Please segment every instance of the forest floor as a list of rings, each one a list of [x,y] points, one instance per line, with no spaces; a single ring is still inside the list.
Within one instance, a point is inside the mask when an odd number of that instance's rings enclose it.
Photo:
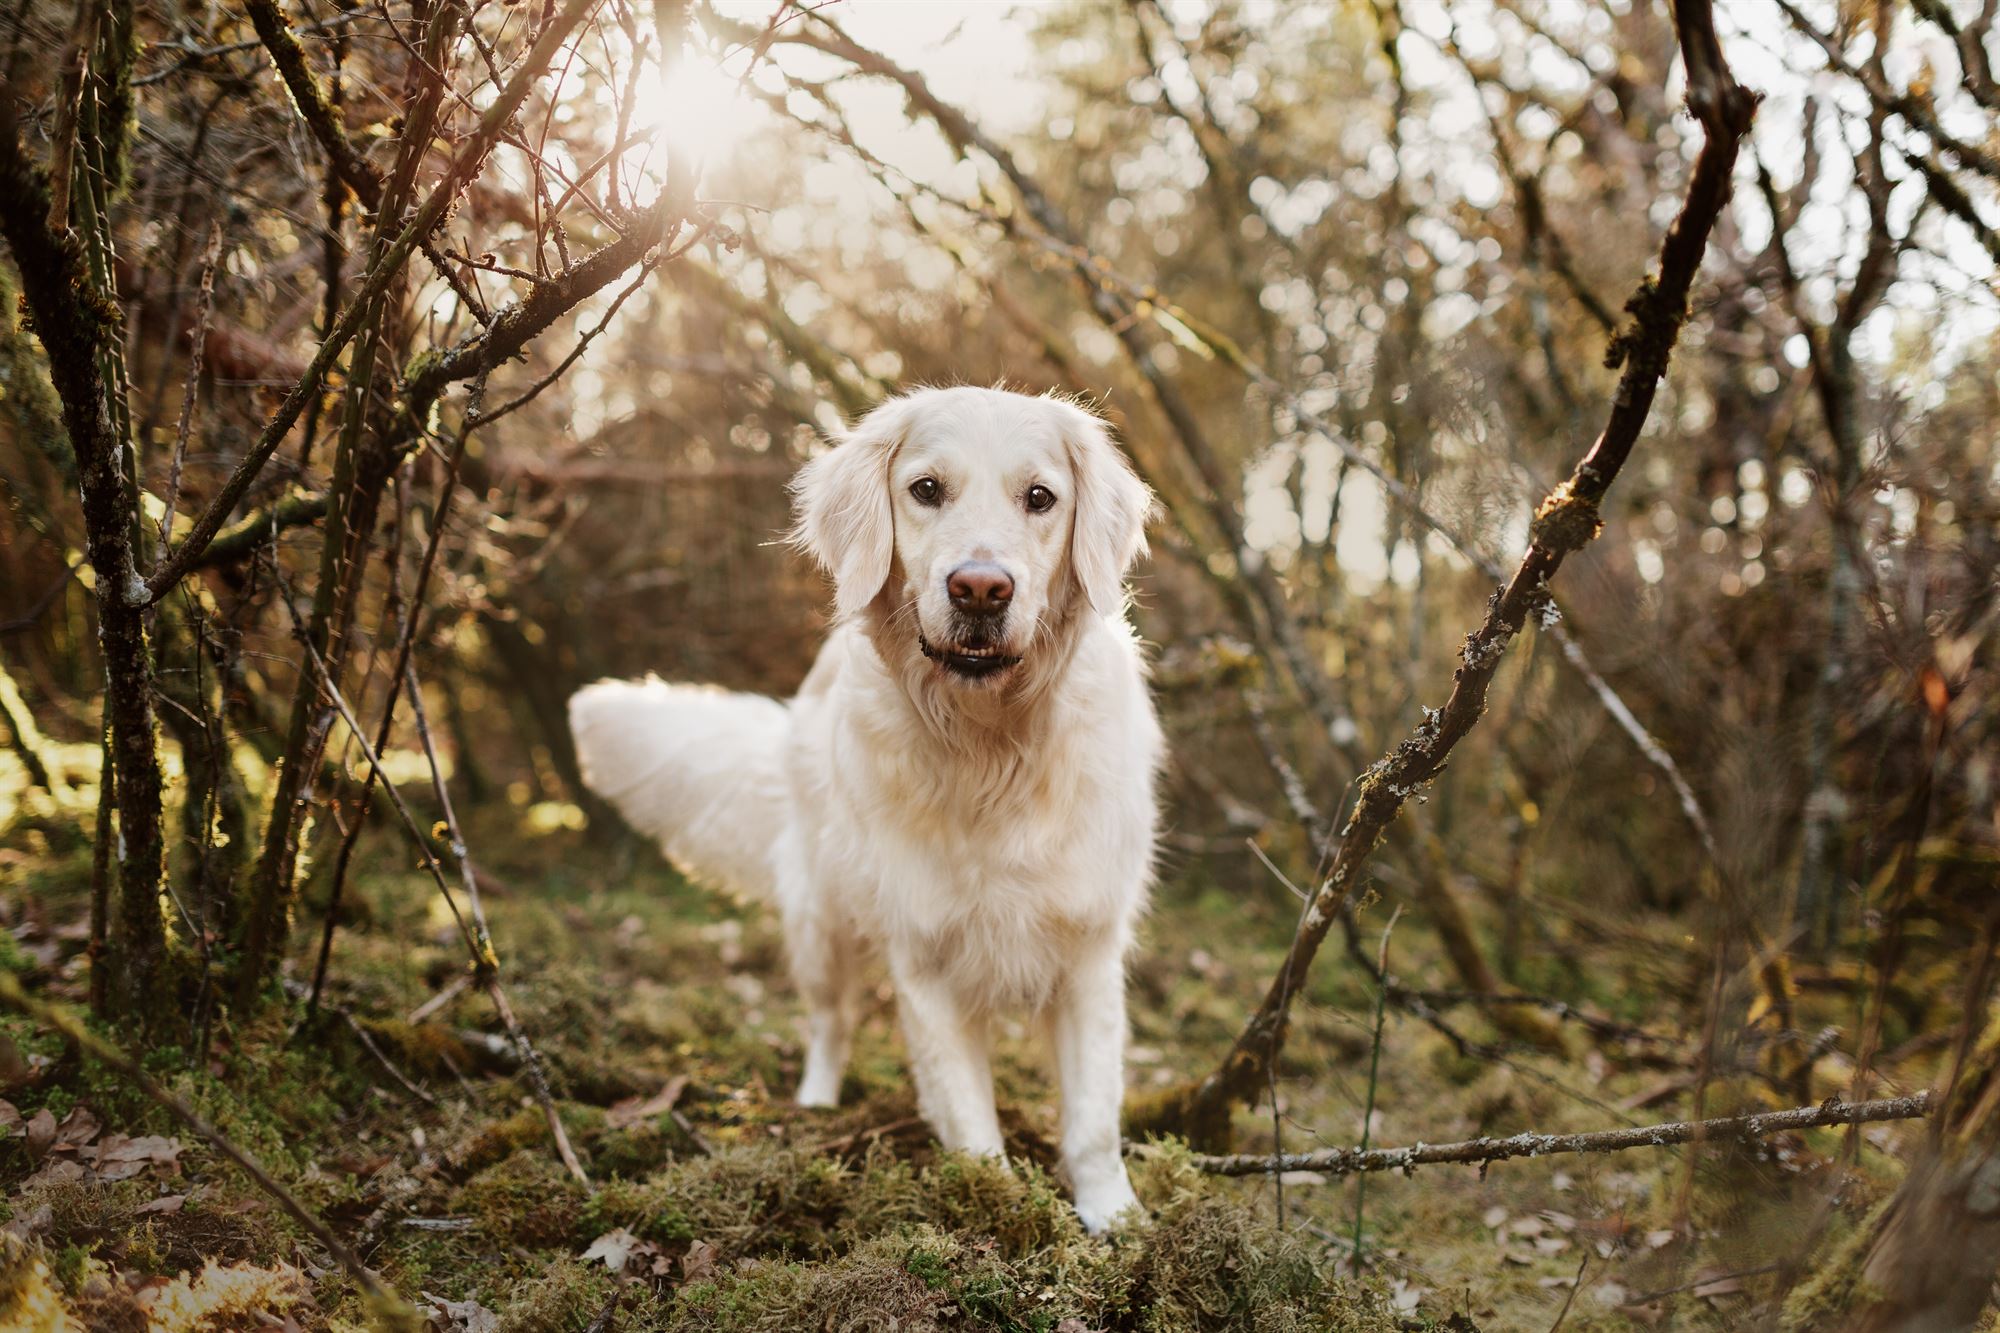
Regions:
[[[560,827],[547,808],[493,804],[469,823],[509,999],[542,1052],[594,1194],[566,1176],[488,1000],[469,989],[416,1025],[407,1017],[463,973],[464,947],[444,903],[392,828],[365,837],[332,958],[329,1013],[305,1032],[296,1007],[249,1028],[217,1027],[201,1059],[181,1045],[144,1051],[144,1064],[271,1170],[441,1330],[842,1329],[1544,1329],[1739,1328],[1770,1294],[1773,1266],[1797,1261],[1819,1218],[1835,1238],[1893,1183],[1918,1126],[1872,1126],[1862,1135],[1859,1170],[1832,1211],[1822,1209],[1839,1130],[1704,1153],[1685,1204],[1686,1149],[1541,1159],[1368,1177],[1226,1180],[1198,1175],[1175,1143],[1134,1149],[1135,1183],[1152,1221],[1107,1242],[1084,1237],[1052,1172],[1052,1087],[1021,1028],[1003,1030],[995,1066],[1016,1169],[940,1155],[914,1112],[886,987],[870,1005],[840,1111],[792,1108],[800,1038],[773,924],[683,882],[649,850]],[[337,1265],[236,1169],[134,1090],[21,1019],[7,1017],[0,1042],[0,1312],[91,1328],[362,1327],[368,1311]],[[1596,1014],[1673,1036],[1672,1043],[1608,1039],[1565,1023],[1559,1050],[1461,1051],[1430,1025],[1393,1006],[1381,1025],[1370,1139],[1386,1146],[1522,1131],[1565,1132],[1679,1118],[1687,1106],[1685,1052],[1694,1039],[1657,999],[1701,974],[1693,942],[1664,919],[1618,926],[1550,914],[1539,926],[1552,961],[1535,981]],[[1170,867],[1132,971],[1134,1091],[1207,1070],[1275,970],[1297,910],[1275,877],[1262,893],[1223,888],[1185,855]],[[1287,1150],[1358,1142],[1377,1023],[1372,985],[1333,948],[1301,1000],[1280,1091]],[[0,855],[0,951],[44,993],[81,999],[89,851],[19,826]],[[1408,980],[1444,976],[1435,941],[1407,914],[1392,936],[1392,972]],[[292,976],[309,979],[325,889],[318,874],[296,933]],[[1710,1107],[1767,1106],[1783,1100],[1742,1078],[1717,1082]],[[1239,1149],[1269,1149],[1269,1113],[1238,1117]],[[1475,1010],[1456,1009],[1450,1022],[1476,1042],[1500,1039]],[[1378,903],[1362,916],[1371,955],[1391,911]]]

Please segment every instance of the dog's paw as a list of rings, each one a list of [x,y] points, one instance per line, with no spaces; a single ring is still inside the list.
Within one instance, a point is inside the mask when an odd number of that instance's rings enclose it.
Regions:
[[[1121,1170],[1115,1180],[1090,1190],[1079,1190],[1075,1200],[1075,1208],[1086,1231],[1093,1236],[1102,1236],[1111,1231],[1143,1223],[1146,1213]]]

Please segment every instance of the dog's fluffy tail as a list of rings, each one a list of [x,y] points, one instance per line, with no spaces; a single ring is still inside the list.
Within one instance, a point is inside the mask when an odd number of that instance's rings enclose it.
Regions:
[[[639,831],[657,840],[670,858],[689,876],[727,892],[768,900],[774,895],[773,849],[786,822],[790,798],[782,764],[790,712],[784,703],[764,697],[649,678],[643,681],[602,680],[577,692],[568,703],[570,724],[585,781]]]

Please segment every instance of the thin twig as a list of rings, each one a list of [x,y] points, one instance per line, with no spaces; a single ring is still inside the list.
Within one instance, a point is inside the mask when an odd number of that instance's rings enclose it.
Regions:
[[[1569,1285],[1564,1301],[1547,1333],[1558,1333],[1572,1307],[1577,1293],[1581,1288],[1591,1257],[1587,1249],[1582,1255],[1577,1272]]]
[[[406,690],[448,832],[450,849],[459,870],[473,920],[477,964],[486,990],[517,1048],[566,1169],[588,1189],[590,1181],[574,1151],[558,1113],[539,1056],[518,1023],[498,981],[498,958],[491,941],[479,892],[478,880],[443,776],[413,665],[406,664]]]
[[[366,758],[421,853],[424,864],[451,909],[484,986],[529,1073],[531,1086],[547,1117],[562,1160],[572,1175],[588,1188],[591,1184],[572,1148],[555,1107],[539,1057],[520,1026],[497,980],[497,961],[478,904],[476,882],[464,860],[462,840],[453,834],[453,845],[478,923],[476,928],[467,922],[450,890],[440,864],[395,783],[382,774],[381,760],[299,619],[289,593],[283,600],[292,613],[295,633],[326,692]],[[413,697],[427,753],[436,763],[419,707]],[[444,803],[448,817],[451,810],[447,799]]]
[[[1752,1268],[1698,1278],[1672,1287],[1627,1297],[1623,1303],[1629,1306],[1644,1306],[1667,1297],[1692,1291],[1698,1292],[1703,1288],[1729,1281],[1781,1271],[1786,1267],[1781,1263],[1771,1263]]]
[[[342,1020],[368,1053],[411,1095],[434,1109],[439,1105],[435,1096],[417,1084],[392,1062],[348,1008],[328,1002],[324,1006]],[[287,979],[284,984],[286,991],[296,997],[305,994],[305,988],[298,983]]]
[[[411,1024],[420,1024],[441,1010],[472,985],[469,974],[461,973],[454,976],[446,986],[408,1015],[405,1021]]]
[[[155,574],[136,590],[118,589],[141,606],[158,600],[191,569],[296,422],[308,400],[318,393],[327,371],[360,330],[378,302],[401,271],[411,251],[432,234],[480,167],[570,31],[583,19],[596,0],[573,0],[545,27],[514,76],[487,107],[477,127],[466,135],[430,194],[385,249],[338,320],[321,341],[307,369],[264,426],[257,439],[193,525],[187,537],[161,563]],[[511,354],[521,343],[517,341],[500,355]],[[504,322],[496,318],[493,333]]]
[[[165,560],[175,521],[182,474],[203,365],[213,304],[215,270],[219,259],[222,236],[221,224],[212,221],[203,256],[196,315],[189,356],[188,370],[166,484],[159,530],[159,550],[156,562]]]
[[[634,280],[618,293],[600,321],[592,328],[580,336],[575,346],[555,368],[516,397],[489,412],[468,414],[466,430],[489,424],[525,406],[568,371],[598,336],[604,332],[626,300],[642,286],[655,267],[656,262],[642,262]]]
[[[157,1082],[139,1064],[72,1014],[66,1007],[27,994],[15,976],[0,969],[0,1002],[29,1018],[51,1028],[101,1062],[115,1070],[246,1173],[258,1187],[275,1199],[344,1269],[382,1313],[400,1315],[408,1311],[402,1299],[292,1193],[269,1174],[262,1165],[180,1098]]]
[[[369,742],[350,704],[328,670],[324,659],[306,632],[287,585],[281,600],[291,615],[295,638],[304,649],[313,674],[319,676],[322,687],[361,749],[364,756],[411,833],[424,864],[443,896],[470,951],[477,957],[475,938],[451,891],[436,856],[394,782],[382,773],[382,764],[376,747]]]
[[[1488,1138],[1387,1149],[1338,1148],[1298,1154],[1193,1156],[1191,1163],[1210,1175],[1239,1176],[1303,1170],[1333,1175],[1391,1170],[1410,1171],[1421,1165],[1480,1164],[1516,1158],[1604,1153],[1714,1141],[1744,1141],[1795,1130],[1922,1118],[1932,1110],[1933,1094],[1927,1091],[1907,1097],[1848,1103],[1831,1100],[1821,1105],[1774,1112],[1563,1135],[1524,1133],[1498,1139]]]
[[[431,520],[431,532],[407,603],[408,612],[398,636],[398,649],[394,670],[389,676],[382,720],[378,730],[377,749],[388,745],[399,695],[415,641],[417,620],[442,544],[457,487],[471,426],[463,418],[447,458]],[[348,866],[370,807],[377,770],[371,766],[358,799],[354,826],[348,830],[336,855],[332,883],[308,1005],[309,1014],[316,1008],[324,988]],[[467,415],[476,412],[485,395],[486,379],[484,373],[473,381],[467,400]]]
[[[97,0],[79,0],[71,35],[60,62],[62,74],[56,106],[56,118],[52,133],[49,203],[45,226],[59,235],[68,229],[78,132],[78,122],[101,6]]]

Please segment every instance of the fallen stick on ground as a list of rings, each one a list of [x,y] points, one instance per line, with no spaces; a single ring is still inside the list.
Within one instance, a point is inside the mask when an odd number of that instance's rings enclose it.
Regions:
[[[1330,1149],[1297,1154],[1196,1156],[1192,1164],[1204,1172],[1230,1177],[1302,1170],[1335,1175],[1386,1170],[1411,1170],[1423,1164],[1482,1164],[1511,1158],[1610,1152],[1720,1140],[1748,1140],[1790,1130],[1919,1118],[1932,1111],[1932,1094],[1927,1091],[1912,1096],[1850,1103],[1835,1102],[1775,1112],[1575,1134],[1518,1134],[1513,1136],[1385,1149]]]
[[[376,1274],[307,1207],[260,1164],[178,1096],[162,1086],[129,1055],[96,1032],[63,1005],[28,994],[13,975],[0,970],[0,1005],[52,1029],[125,1078],[245,1173],[313,1237],[362,1289],[384,1328],[411,1328],[414,1314],[396,1291]]]

